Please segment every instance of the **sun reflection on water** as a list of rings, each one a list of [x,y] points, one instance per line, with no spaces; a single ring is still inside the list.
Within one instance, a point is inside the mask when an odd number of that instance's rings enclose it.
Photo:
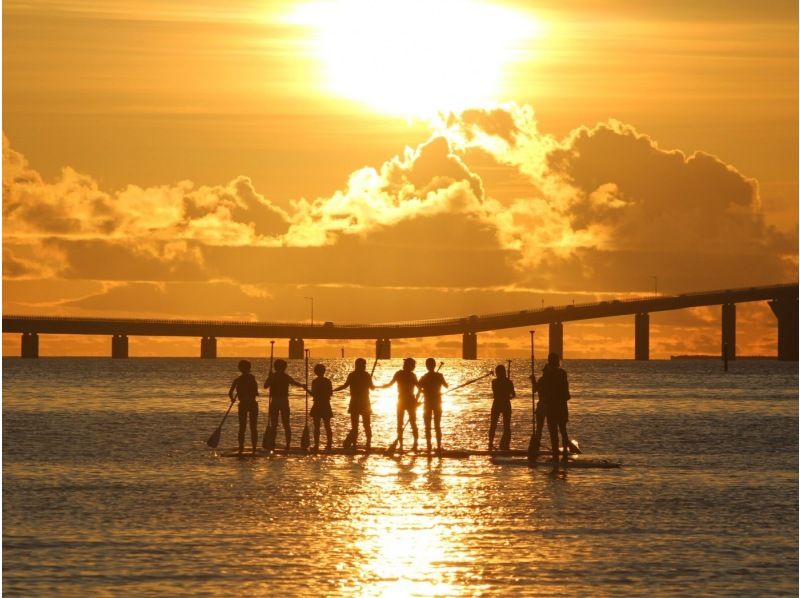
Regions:
[[[369,460],[369,480],[350,501],[351,528],[356,558],[346,566],[357,569],[355,587],[347,588],[360,595],[381,596],[426,596],[459,595],[463,589],[463,581],[474,573],[473,557],[466,548],[464,534],[471,526],[466,526],[459,505],[465,492],[463,477],[442,478],[441,461],[413,458],[409,460]],[[457,520],[450,514],[455,507],[461,516]]]

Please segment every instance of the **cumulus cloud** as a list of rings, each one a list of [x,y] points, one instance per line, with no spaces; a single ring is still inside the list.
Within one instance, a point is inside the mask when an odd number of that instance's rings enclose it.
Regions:
[[[92,177],[65,166],[53,182],[47,182],[29,164],[25,157],[11,148],[8,139],[3,136],[3,200],[4,238],[17,241],[53,237],[65,239],[101,239],[118,242],[135,239],[140,243],[195,240],[207,245],[270,245],[288,229],[288,218],[285,212],[257,192],[248,177],[238,177],[225,185],[197,187],[188,180],[176,184],[144,188],[132,184],[117,192],[103,191]]]
[[[791,279],[796,262],[795,241],[764,223],[756,182],[712,155],[663,149],[651,138],[616,120],[576,129],[561,139],[540,132],[532,107],[511,104],[446,115],[432,125],[431,139],[376,166],[363,167],[349,175],[342,189],[329,196],[292,201],[287,211],[273,204],[243,175],[223,185],[197,186],[188,181],[148,188],[130,185],[116,192],[103,191],[93,178],[66,167],[54,181],[45,181],[3,137],[4,276],[31,277],[44,251],[63,256],[62,276],[115,280],[193,280],[228,275],[244,282],[344,282],[367,285],[511,285],[558,290],[630,291],[642,288],[655,271],[676,291],[709,286],[747,285]]]

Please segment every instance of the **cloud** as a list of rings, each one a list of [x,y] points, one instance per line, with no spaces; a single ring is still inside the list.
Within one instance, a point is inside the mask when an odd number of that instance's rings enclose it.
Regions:
[[[267,245],[277,243],[278,237],[288,229],[288,219],[285,212],[255,191],[249,177],[238,177],[224,185],[196,187],[191,181],[183,181],[176,184],[144,188],[132,184],[117,192],[104,192],[92,177],[65,166],[53,182],[47,182],[33,169],[22,155],[11,148],[8,139],[3,136],[3,202],[4,238],[19,241],[55,237],[74,240],[101,239],[111,242],[122,242],[135,238],[140,243],[195,240],[207,245]]]
[[[379,164],[351,172],[341,189],[326,197],[296,199],[286,210],[272,203],[243,175],[221,185],[198,186],[189,181],[147,188],[131,185],[115,192],[103,191],[93,178],[66,167],[54,181],[46,181],[3,139],[4,277],[33,277],[45,262],[50,274],[72,279],[161,281],[227,278],[245,283],[337,283],[376,286],[484,287],[511,286],[570,291],[625,292],[647,289],[654,273],[666,292],[792,280],[797,260],[795,240],[764,223],[756,182],[711,154],[662,149],[655,140],[616,120],[577,128],[560,140],[539,131],[532,107],[508,104],[446,115],[433,124],[430,139]]]

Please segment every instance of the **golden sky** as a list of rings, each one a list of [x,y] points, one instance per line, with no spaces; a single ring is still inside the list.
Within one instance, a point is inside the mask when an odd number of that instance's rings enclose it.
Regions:
[[[579,2],[382,1],[256,2],[5,0],[3,9],[3,313],[144,317],[219,318],[297,321],[309,318],[308,296],[314,296],[316,320],[370,322],[455,316],[650,293],[657,275],[659,292],[670,293],[787,282],[797,280],[798,48],[796,2],[599,0]],[[719,307],[652,315],[652,356],[719,352]],[[566,357],[631,357],[633,318],[565,325]],[[774,316],[761,304],[739,307],[739,353],[775,353]],[[42,354],[108,354],[108,338],[42,338]],[[131,355],[198,354],[199,339],[132,339]],[[524,354],[527,331],[480,335],[480,355]],[[397,342],[394,352],[460,353],[460,338]],[[220,341],[220,354],[262,354],[264,342]],[[19,337],[4,334],[3,354],[19,354]],[[319,343],[319,354],[338,354],[339,343]]]

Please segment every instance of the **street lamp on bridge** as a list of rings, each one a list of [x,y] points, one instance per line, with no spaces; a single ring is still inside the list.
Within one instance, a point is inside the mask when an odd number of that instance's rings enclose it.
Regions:
[[[655,275],[650,275],[650,276],[654,281],[654,296],[658,297],[658,277]]]
[[[311,309],[311,325],[313,328],[314,322],[314,298],[312,297],[304,297],[304,299],[310,300],[311,304],[310,303]]]

